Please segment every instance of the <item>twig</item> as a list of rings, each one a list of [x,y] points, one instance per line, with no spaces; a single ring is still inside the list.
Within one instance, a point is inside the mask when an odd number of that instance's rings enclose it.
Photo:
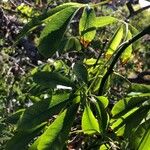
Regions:
[[[112,61],[107,71],[103,77],[101,81],[100,87],[99,88],[98,95],[102,95],[103,93],[103,89],[104,91],[105,84],[109,76],[113,71],[113,69],[114,67],[121,55],[129,45],[133,43],[142,37],[147,34],[150,34],[150,25],[141,32],[128,41],[123,44],[122,47],[120,47],[117,51],[117,52]]]
[[[128,1],[127,6],[129,10],[130,14],[127,18],[128,19],[129,19],[134,16],[140,13],[145,10],[150,8],[150,5],[147,6],[139,9],[136,11],[133,9],[131,2],[129,2]]]

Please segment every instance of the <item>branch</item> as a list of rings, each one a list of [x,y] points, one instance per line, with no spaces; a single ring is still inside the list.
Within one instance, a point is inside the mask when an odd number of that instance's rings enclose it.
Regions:
[[[127,6],[129,10],[130,14],[127,18],[128,19],[140,13],[145,10],[150,8],[150,5],[147,6],[139,9],[136,11],[135,12],[132,6],[131,2],[129,2],[128,1]]]
[[[98,95],[102,95],[103,93],[103,89],[104,91],[105,84],[109,76],[113,71],[113,69],[118,60],[123,52],[124,52],[127,47],[142,37],[147,34],[150,34],[150,25],[141,32],[128,41],[124,43],[121,47],[119,47],[115,56],[114,57],[114,58],[111,63],[107,71],[103,77],[101,81],[100,87],[98,93]]]

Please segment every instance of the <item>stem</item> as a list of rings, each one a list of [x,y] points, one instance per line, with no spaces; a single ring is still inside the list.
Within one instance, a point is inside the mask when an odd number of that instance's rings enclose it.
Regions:
[[[109,76],[113,71],[113,69],[114,67],[121,55],[129,45],[133,43],[142,37],[147,34],[150,34],[150,25],[147,27],[141,32],[128,41],[123,44],[118,50],[115,56],[114,57],[114,58],[111,63],[107,71],[103,77],[102,79],[98,93],[98,95],[102,95],[103,93],[104,87],[107,80]]]

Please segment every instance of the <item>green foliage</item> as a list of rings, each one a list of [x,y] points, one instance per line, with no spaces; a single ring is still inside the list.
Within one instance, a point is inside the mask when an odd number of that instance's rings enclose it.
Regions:
[[[58,85],[70,86],[73,87],[74,85],[72,81],[66,77],[65,77],[59,73],[55,72],[48,72],[44,71],[46,72],[42,71],[44,72],[38,72],[33,75],[33,80],[38,84],[42,86],[48,87],[50,88],[54,88]]]
[[[37,140],[36,142],[35,140],[36,146],[36,148],[31,146],[31,149],[35,150],[36,149],[46,149],[44,150],[52,149],[59,150],[63,149],[64,145],[72,125],[74,119],[77,111],[78,109],[78,104],[75,104],[70,107],[64,110],[57,118]]]
[[[84,109],[83,115],[82,118],[82,129],[85,134],[93,134],[99,132],[100,132],[100,131],[97,119],[95,118],[93,113],[89,106],[87,104]]]
[[[110,79],[119,58],[124,64],[131,58],[132,50],[132,44],[147,33],[150,33],[150,27],[146,28],[132,39],[132,30],[134,27],[125,22],[110,16],[98,16],[95,7],[98,8],[96,4],[90,4],[86,5],[77,3],[66,3],[49,10],[48,12],[32,19],[22,30],[18,36],[18,40],[40,25],[44,27],[39,38],[37,40],[39,52],[46,58],[57,58],[56,60],[50,59],[46,62],[32,70],[28,78],[28,86],[24,82],[24,94],[16,84],[12,84],[11,90],[13,89],[19,95],[32,101],[32,105],[19,110],[14,113],[5,120],[8,124],[15,124],[15,128],[14,136],[6,143],[6,150],[28,149],[33,150],[62,150],[68,148],[68,139],[73,133],[77,134],[82,132],[83,136],[87,137],[83,143],[89,142],[92,137],[93,145],[85,148],[89,149],[93,146],[103,149],[114,146],[122,148],[125,141],[126,148],[142,150],[146,149],[150,140],[149,131],[150,124],[149,120],[150,116],[150,97],[148,85],[132,84],[124,77],[125,81],[129,88],[119,101],[116,95],[118,101],[114,103],[110,96],[111,94],[110,89],[114,82]],[[101,29],[103,32],[103,27],[107,28],[109,24],[115,24],[116,31],[108,42],[101,46],[98,52],[93,48],[96,38],[96,34],[100,35]],[[72,27],[76,18],[78,22],[79,33],[74,33]],[[76,56],[73,61],[67,60],[70,53]],[[79,117],[78,127],[74,127],[74,120]],[[95,56],[90,54],[89,50],[94,51]],[[63,57],[56,57],[56,52]],[[108,58],[112,58],[108,60],[104,58],[104,54]],[[129,95],[133,92],[136,92],[132,95]],[[123,135],[123,138],[118,138]],[[99,46],[101,44],[99,39]],[[88,51],[87,56],[85,53]],[[104,49],[107,49],[105,53]]]
[[[80,36],[81,40],[80,38],[82,45],[83,43],[84,47],[87,47],[89,43],[90,42],[94,39],[96,32],[95,30],[96,16],[95,12],[93,8],[90,8],[90,6],[86,7],[85,7],[83,12],[82,15],[82,16],[79,23],[79,33],[81,37]]]
[[[106,58],[110,58],[117,49],[123,37],[123,26],[122,26],[118,28],[116,32],[113,36],[110,42],[107,50],[105,56],[106,54]]]
[[[72,7],[68,7],[60,11],[52,16],[48,22],[47,20],[46,26],[42,32],[40,38],[38,47],[40,52],[46,57],[50,57],[51,56],[58,50],[59,50],[59,47],[62,41],[62,39],[66,31],[66,29],[68,26],[68,24],[71,20],[71,18],[73,14],[78,8],[77,6],[70,6]],[[51,21],[52,23],[52,24],[50,23]]]

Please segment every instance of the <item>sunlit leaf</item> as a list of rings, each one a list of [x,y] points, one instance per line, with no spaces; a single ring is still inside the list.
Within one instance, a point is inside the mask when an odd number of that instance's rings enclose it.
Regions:
[[[121,56],[121,60],[123,64],[127,62],[130,58],[132,54],[132,44],[128,46],[122,54]],[[130,40],[132,37],[132,35],[130,31],[128,31],[127,38],[127,40]]]
[[[73,105],[67,109],[64,110],[56,119],[47,129],[37,140],[35,145],[33,146],[31,146],[30,150],[42,149],[47,150],[51,149],[56,150],[62,150],[66,140],[67,140],[69,132],[71,128],[72,124],[74,120],[74,118],[78,109],[79,104],[75,104]]]
[[[45,27],[40,36],[40,38],[38,48],[41,54],[45,56],[45,57],[49,57],[53,55],[56,51],[59,51],[59,46],[61,46],[61,42],[65,33],[72,16],[78,8],[78,7],[73,6],[64,9],[53,15],[49,21],[47,22]]]
[[[97,28],[106,26],[115,22],[118,21],[116,18],[109,16],[102,16],[100,17],[96,17],[96,21],[95,25]]]
[[[129,144],[130,148],[136,149],[139,150],[147,150],[149,149],[150,137],[150,120],[147,121],[140,125],[139,126],[136,131],[136,132],[131,135],[130,142]]]
[[[53,95],[51,99],[49,98],[38,102],[26,109],[22,116],[20,121],[19,122],[17,130],[32,132],[38,128],[41,124],[42,122],[46,121],[55,114],[57,114],[66,104],[69,100],[69,95],[67,94],[61,94],[59,95]]]
[[[66,3],[64,4],[63,4],[54,8],[49,10],[48,12],[33,18],[30,22],[26,24],[19,34],[17,38],[18,41],[21,37],[22,37],[26,35],[26,34],[34,29],[39,25],[43,25],[41,24],[44,23],[50,20],[52,18],[50,17],[62,10],[69,7],[74,6],[82,7],[84,5],[77,3]]]
[[[122,39],[123,35],[123,26],[122,26],[120,27],[119,27],[115,34],[113,36],[110,42],[109,41],[109,45],[105,55],[107,59],[108,58],[109,59],[117,49]]]
[[[98,122],[93,113],[88,105],[86,105],[84,109],[83,115],[82,118],[82,129],[85,134],[92,134],[100,132],[99,126]]]
[[[108,98],[103,96],[96,96],[97,100],[98,100],[104,105],[104,109],[105,108],[108,106],[109,102]]]
[[[112,112],[113,117],[118,117],[126,113],[132,109],[137,107],[141,106],[141,104],[150,99],[150,94],[143,94],[139,95],[123,99],[117,102],[112,109],[111,114]]]
[[[86,7],[86,9],[85,7],[81,18],[79,24],[79,29],[80,39],[81,37],[80,41],[82,45],[83,44],[84,47],[87,47],[90,42],[94,39],[96,32],[95,28],[96,16],[95,12],[93,8]]]

